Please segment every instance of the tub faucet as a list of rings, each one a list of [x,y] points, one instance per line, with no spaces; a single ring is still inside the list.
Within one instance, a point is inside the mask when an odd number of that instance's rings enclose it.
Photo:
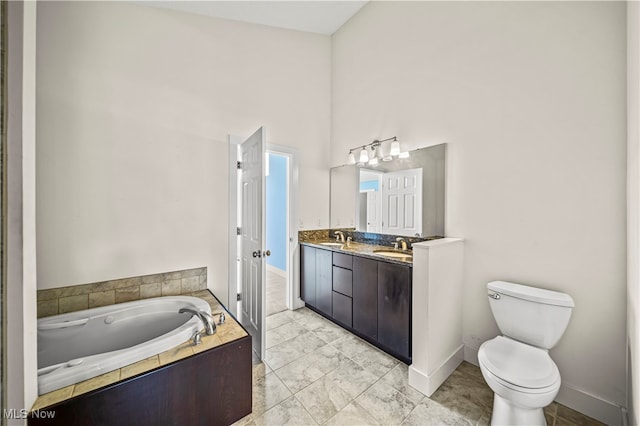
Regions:
[[[339,241],[343,243],[345,242],[345,237],[343,232],[341,231],[337,231],[333,233],[336,237],[336,241]]]
[[[214,318],[210,314],[205,311],[197,311],[193,309],[189,308],[181,308],[178,313],[183,313],[187,312],[197,316],[202,322],[205,328],[207,335],[213,335],[216,331],[216,326]]]
[[[397,249],[398,244],[401,244],[401,248],[403,251],[407,251],[408,248],[407,243],[405,239],[401,237],[397,237],[396,240],[395,246]]]

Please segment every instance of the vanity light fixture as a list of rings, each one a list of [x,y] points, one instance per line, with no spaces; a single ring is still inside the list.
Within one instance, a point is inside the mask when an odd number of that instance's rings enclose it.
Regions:
[[[403,152],[401,152],[398,156],[398,158],[403,158],[401,159],[409,158],[410,156],[409,152],[407,151]]]
[[[366,164],[373,165],[378,165],[379,160],[386,161],[391,161],[394,156],[398,156],[401,154],[399,142],[397,141],[397,137],[393,137],[381,140],[376,140],[366,145],[360,147],[350,148],[348,156],[348,164],[356,164],[361,167]],[[391,140],[390,149],[386,155],[385,155],[383,143]],[[360,150],[357,163],[354,151],[357,151]],[[370,148],[372,152],[370,156],[368,151]]]

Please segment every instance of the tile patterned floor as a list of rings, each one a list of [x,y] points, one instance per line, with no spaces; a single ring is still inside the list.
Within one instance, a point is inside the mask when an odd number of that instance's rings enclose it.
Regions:
[[[429,398],[407,384],[407,366],[304,307],[295,311],[284,310],[267,317],[266,354],[264,362],[255,361],[253,368],[253,413],[234,424],[238,426],[258,425],[488,425],[490,421],[493,394],[484,381],[479,368],[464,361],[433,395]],[[554,402],[544,410],[548,426],[602,425],[595,420]]]
[[[266,304],[267,316],[286,310],[286,281],[284,277],[270,270],[267,270],[266,277]]]

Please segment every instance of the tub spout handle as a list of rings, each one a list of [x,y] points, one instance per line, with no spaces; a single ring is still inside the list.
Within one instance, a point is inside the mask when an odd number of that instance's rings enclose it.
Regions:
[[[183,313],[187,312],[197,316],[202,322],[205,328],[207,335],[213,335],[216,331],[216,326],[214,318],[207,312],[201,310],[197,311],[193,309],[189,308],[181,308],[178,313]]]

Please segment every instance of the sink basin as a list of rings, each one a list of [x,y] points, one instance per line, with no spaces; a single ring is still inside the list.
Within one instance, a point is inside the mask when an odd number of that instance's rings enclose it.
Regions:
[[[374,254],[393,258],[396,258],[400,260],[410,261],[414,260],[412,254],[407,253],[403,252],[388,250],[374,250]]]
[[[344,244],[345,243],[333,242],[323,242],[321,243],[317,243],[320,245],[324,245],[324,246],[341,248]]]

